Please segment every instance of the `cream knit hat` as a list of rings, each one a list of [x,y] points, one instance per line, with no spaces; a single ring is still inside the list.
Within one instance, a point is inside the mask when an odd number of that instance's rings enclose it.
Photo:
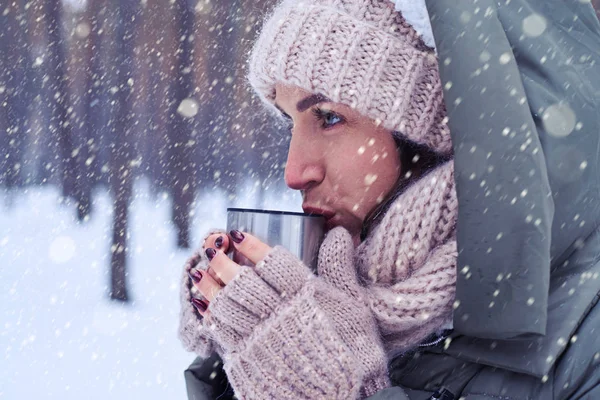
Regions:
[[[450,154],[452,149],[436,55],[423,39],[432,42],[430,32],[421,36],[394,7],[394,3],[388,0],[283,0],[265,22],[251,54],[249,69],[249,81],[262,100],[273,106],[275,98],[275,84],[279,82],[300,87],[308,91],[324,95],[332,101],[348,105],[393,131],[397,131],[407,139],[426,146],[441,154]],[[411,15],[412,20],[417,20],[413,9]],[[402,7],[402,1],[397,1],[396,7]]]

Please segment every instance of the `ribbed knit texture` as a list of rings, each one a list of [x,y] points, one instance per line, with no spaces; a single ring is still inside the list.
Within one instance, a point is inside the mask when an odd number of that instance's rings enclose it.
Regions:
[[[221,291],[209,306],[210,321],[201,320],[198,314],[189,315],[189,278],[184,276],[182,302],[183,311],[180,336],[187,349],[205,355],[208,350],[215,349],[224,356],[224,367],[238,397],[246,399],[353,399],[366,397],[388,386],[387,361],[392,356],[416,346],[451,320],[455,289],[457,254],[455,236],[457,205],[453,175],[453,161],[448,161],[417,181],[396,199],[377,226],[360,246],[355,249],[350,234],[339,226],[328,233],[319,253],[318,277],[285,249],[277,247],[255,267],[242,267],[241,273]],[[205,266],[196,253],[187,263],[185,269],[200,260],[200,268]]]
[[[385,348],[390,358],[399,353],[415,346],[428,336],[450,323],[455,292],[457,251],[456,234],[456,224],[458,212],[458,203],[455,189],[453,160],[449,160],[417,181],[396,199],[372,233],[357,248],[355,258],[356,265],[365,285],[369,288],[369,303],[384,339]]]
[[[439,153],[450,154],[452,150],[436,56],[423,42],[417,33],[394,8],[394,3],[386,0],[315,0],[307,1],[285,0],[275,10],[273,14],[265,23],[251,55],[249,66],[249,81],[264,102],[273,106],[275,98],[275,86],[278,82],[297,86],[310,92],[323,94],[333,101],[353,107],[363,115],[381,123],[387,129],[399,132],[408,139],[427,146]]]

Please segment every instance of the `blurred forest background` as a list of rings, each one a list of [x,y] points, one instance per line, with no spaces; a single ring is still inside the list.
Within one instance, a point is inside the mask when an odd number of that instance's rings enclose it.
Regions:
[[[259,192],[282,181],[288,138],[274,118],[268,116],[246,83],[246,60],[265,13],[275,4],[272,0],[0,0],[0,189],[12,194],[31,185],[55,185],[60,187],[65,204],[71,205],[79,221],[84,224],[94,212],[93,190],[100,185],[109,190],[113,204],[112,243],[106,243],[111,252],[111,299],[128,300],[126,281],[128,242],[128,207],[134,195],[132,181],[142,176],[149,180],[153,194],[168,192],[172,201],[172,223],[177,227],[177,247],[190,248],[190,214],[199,192],[216,187],[225,190],[230,200],[251,178]]]

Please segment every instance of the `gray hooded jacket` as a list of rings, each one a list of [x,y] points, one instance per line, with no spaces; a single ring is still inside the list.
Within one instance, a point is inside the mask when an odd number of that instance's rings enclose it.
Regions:
[[[600,399],[600,306],[596,306],[600,289],[600,24],[589,1],[535,0],[426,0],[437,45],[454,148],[459,213],[458,228],[458,274],[453,333],[445,340],[393,361],[389,372],[396,386],[376,394],[372,400],[395,399]]]

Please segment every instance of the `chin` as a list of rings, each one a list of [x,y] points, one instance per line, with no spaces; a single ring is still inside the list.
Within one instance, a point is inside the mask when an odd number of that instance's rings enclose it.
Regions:
[[[327,220],[325,223],[325,231],[327,232],[331,230],[337,226],[339,226],[339,224],[337,224],[333,221],[331,220]]]
[[[325,224],[325,228],[326,232],[331,230],[336,227],[340,226],[348,231],[354,236],[360,233],[361,225],[357,225],[355,221],[350,222],[339,216],[337,213],[333,218],[327,220]]]

